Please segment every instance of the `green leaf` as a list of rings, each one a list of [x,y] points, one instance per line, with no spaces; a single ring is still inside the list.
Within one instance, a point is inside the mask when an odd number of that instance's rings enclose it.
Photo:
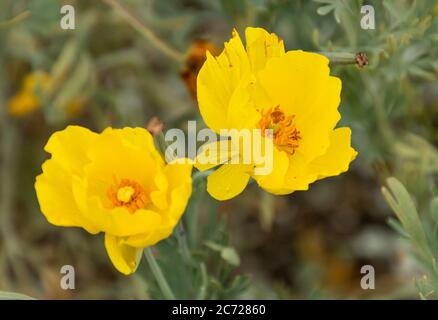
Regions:
[[[435,222],[438,223],[438,197],[436,197],[431,201],[430,206],[431,215]]]
[[[406,238],[410,237],[408,236],[403,228],[403,227],[400,223],[400,222],[393,218],[389,218],[387,221],[388,225],[389,225],[402,236]]]
[[[336,8],[336,6],[334,5],[325,5],[327,6],[322,6],[317,9],[317,13],[322,16],[329,14],[330,12]]]
[[[57,116],[65,117],[68,112],[67,108],[69,104],[77,97],[83,96],[83,91],[86,87],[90,76],[92,67],[91,62],[87,55],[82,55],[77,65],[73,71],[71,75],[66,81],[64,85],[60,91],[53,100],[52,105],[57,109],[48,110],[48,117],[52,116],[56,117]],[[48,119],[53,120],[53,117]]]
[[[218,244],[211,241],[205,241],[204,244],[211,249],[215,251],[221,252],[224,247],[223,246]]]
[[[70,39],[64,46],[57,60],[52,67],[50,72],[52,80],[51,86],[52,84],[51,90],[55,91],[60,83],[66,79],[67,73],[71,70],[74,63],[78,59],[77,55],[79,50],[78,45],[78,41],[75,39]]]
[[[240,265],[240,258],[235,249],[231,247],[218,244],[211,241],[204,241],[205,245],[211,249],[215,251],[220,252],[222,259],[223,259],[228,263],[234,266],[236,266]]]
[[[35,298],[19,293],[3,291],[0,291],[0,300],[36,300]]]
[[[387,183],[389,190],[382,186],[382,192],[386,200],[402,224],[407,234],[415,247],[423,257],[430,261],[433,257],[429,247],[425,233],[416,208],[408,192],[403,185],[403,184],[393,177],[387,178]]]
[[[225,247],[221,252],[221,256],[225,261],[234,266],[236,266],[240,265],[240,258],[235,249],[231,247]]]

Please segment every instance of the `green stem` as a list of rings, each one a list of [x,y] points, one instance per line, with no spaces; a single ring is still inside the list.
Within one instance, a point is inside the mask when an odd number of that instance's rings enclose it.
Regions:
[[[179,249],[181,253],[185,263],[188,265],[192,265],[192,256],[187,243],[187,239],[182,220],[180,220],[176,228],[176,235],[179,247]]]
[[[361,52],[357,53],[335,52],[317,52],[322,55],[323,55],[329,59],[331,65],[345,65],[354,64],[360,67],[365,67],[368,63],[368,59],[365,53]]]
[[[155,140],[158,148],[162,154],[163,158],[165,158],[165,153],[168,146],[165,140],[165,137],[162,131],[156,135],[154,137]],[[176,154],[174,154],[171,160],[177,159],[176,158]]]
[[[145,248],[144,250],[144,254],[150,268],[157,282],[164,297],[169,300],[174,300],[176,299],[174,294],[171,289],[167,281],[152,252],[151,248]]]
[[[205,179],[208,175],[212,173],[212,170],[207,170],[202,172],[198,171],[193,174],[192,179],[193,191],[192,196],[188,204],[185,217],[186,217],[188,233],[188,239],[190,247],[192,250],[196,248],[198,239],[199,209],[199,207],[204,197],[206,191],[205,188]]]
[[[25,10],[27,11],[22,12],[11,19],[4,21],[0,21],[0,30],[3,29],[12,27],[21,22],[31,15],[31,13],[29,10]]]
[[[205,182],[204,177],[210,173],[206,171],[202,173],[197,171],[192,177],[193,192],[192,196],[188,204],[185,217],[187,222],[188,237],[189,245],[192,250],[196,248],[198,240],[199,211],[199,208],[206,192],[205,187]]]
[[[153,31],[147,27],[129,11],[121,5],[118,1],[114,0],[103,0],[117,12],[136,30],[151,44],[159,50],[165,55],[170,58],[178,62],[182,62],[184,59],[184,55],[175,49],[171,47],[166,43],[157,37]]]
[[[198,300],[203,300],[206,298],[208,282],[208,276],[206,268],[204,263],[202,262],[200,265],[201,274],[202,280],[202,284],[200,288],[198,296]]]
[[[36,299],[30,296],[28,296],[24,294],[14,292],[0,291],[0,300],[36,300]]]
[[[21,148],[17,147],[19,144],[19,134],[13,121],[7,116],[5,108],[2,107],[7,104],[2,92],[6,92],[3,82],[0,86],[0,112],[0,153],[2,157],[0,164],[0,191],[0,238],[3,238],[3,242],[5,247],[5,254],[13,256],[21,252],[18,238],[15,232],[15,228],[13,224],[13,208],[15,196],[17,165],[17,151]],[[4,73],[0,71],[0,79],[5,79]]]
[[[211,174],[214,170],[207,170],[205,171],[198,171],[193,174],[192,178],[192,182],[194,185],[201,179],[205,177],[206,177]]]
[[[275,205],[274,196],[271,194],[263,190],[260,190],[260,200],[261,198],[260,207],[260,220],[262,228],[263,229],[268,232],[271,231],[274,218],[275,214]]]
[[[373,100],[372,106],[374,109],[374,113],[375,113],[378,130],[379,130],[383,141],[387,146],[393,146],[394,136],[386,112],[384,108],[384,102],[381,95],[380,96],[379,88],[374,85],[373,80],[368,74],[364,74],[362,78],[365,85],[365,87]]]
[[[325,56],[329,59],[331,64],[356,64],[356,55],[353,53],[333,52],[318,52],[321,54]]]

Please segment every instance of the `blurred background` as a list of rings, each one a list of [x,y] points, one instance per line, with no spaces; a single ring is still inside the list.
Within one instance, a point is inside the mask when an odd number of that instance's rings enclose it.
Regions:
[[[438,252],[437,222],[438,122],[438,2],[434,0],[421,1],[271,0],[140,0],[114,1],[0,0],[0,291],[12,291],[43,299],[146,299],[152,297],[147,267],[142,262],[137,273],[129,277],[119,274],[111,264],[104,249],[102,236],[91,236],[81,229],[56,227],[49,224],[40,212],[33,185],[43,162],[48,157],[43,148],[49,136],[69,124],[80,124],[98,132],[107,127],[139,126],[151,128],[150,120],[157,116],[167,128],[185,128],[188,120],[201,121],[195,98],[196,74],[203,62],[206,49],[218,54],[235,26],[243,36],[245,26],[259,26],[277,34],[284,40],[286,48],[319,52],[366,53],[370,64],[362,68],[354,64],[333,64],[332,73],[342,79],[341,124],[352,128],[352,144],[359,154],[348,172],[340,176],[316,182],[308,191],[274,197],[251,185],[243,194],[228,202],[218,203],[197,188],[191,206],[198,211],[200,233],[206,233],[217,221],[205,222],[211,211],[218,210],[229,244],[240,255],[231,276],[248,274],[251,282],[235,297],[269,299],[346,299],[419,298],[418,291],[434,295],[429,283],[418,282],[427,271],[414,255],[415,245],[403,239],[396,230],[401,225],[387,220],[394,215],[381,193],[386,178],[393,175],[403,182],[418,210],[432,251]],[[76,273],[76,290],[62,290],[59,284],[62,265],[74,265]],[[75,12],[75,30],[62,30],[60,8],[65,4],[73,5]],[[373,265],[377,284],[374,290],[361,290],[362,265]],[[361,6],[369,3],[375,8],[375,29],[361,29]]]

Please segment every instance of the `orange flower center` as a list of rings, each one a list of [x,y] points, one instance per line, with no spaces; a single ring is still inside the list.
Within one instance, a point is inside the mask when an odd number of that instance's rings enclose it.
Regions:
[[[262,134],[273,139],[273,143],[281,150],[286,152],[290,154],[290,155],[294,154],[295,150],[299,145],[299,141],[301,138],[300,131],[298,131],[294,122],[295,115],[286,116],[283,111],[280,110],[280,106],[276,106],[275,108],[269,108],[265,113],[263,109],[261,111],[257,110],[261,113],[261,118],[258,123],[259,128],[262,130]],[[265,131],[270,128],[272,132]]]
[[[108,196],[111,202],[113,208],[116,207],[125,207],[132,213],[139,209],[143,209],[149,200],[147,195],[142,186],[138,183],[132,180],[126,179],[121,179],[120,183],[116,183],[115,186],[110,186],[108,189]]]

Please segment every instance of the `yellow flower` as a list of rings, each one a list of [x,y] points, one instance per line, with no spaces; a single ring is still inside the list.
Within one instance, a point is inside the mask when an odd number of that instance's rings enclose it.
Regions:
[[[262,134],[262,142],[272,138],[273,146],[273,171],[266,175],[258,175],[254,173],[255,164],[232,164],[227,157],[223,159],[223,165],[208,177],[207,189],[214,198],[221,200],[232,198],[242,192],[251,177],[266,191],[276,194],[288,194],[298,190],[307,190],[310,183],[323,178],[337,175],[348,170],[349,164],[358,154],[350,145],[351,131],[348,127],[334,128],[340,119],[338,108],[340,102],[341,82],[338,78],[331,76],[327,58],[318,54],[298,50],[285,52],[282,39],[260,28],[247,28],[245,33],[246,39],[246,51],[236,30],[233,30],[231,41],[225,43],[224,51],[216,58],[207,52],[207,59],[198,76],[198,101],[201,114],[207,126],[219,134],[221,129],[259,129]],[[198,163],[194,165],[201,171],[212,167]],[[217,142],[215,148],[221,149]]]
[[[14,96],[10,100],[8,106],[8,112],[11,116],[20,117],[27,115],[31,113],[40,108],[41,104],[41,96],[43,92],[47,89],[49,82],[49,75],[46,73],[41,71],[29,74],[25,77],[23,81],[21,90]]]
[[[43,71],[36,71],[25,76],[22,83],[22,86],[19,92],[9,100],[7,109],[9,114],[14,117],[23,117],[32,113],[40,108],[42,104],[42,99],[47,96],[49,90],[51,78],[49,74]],[[81,112],[83,103],[83,99],[75,98],[67,103],[65,110],[68,116],[73,117]]]
[[[147,130],[141,128],[105,129],[102,133],[98,134],[80,126],[68,126],[67,128],[52,135],[44,149],[53,156],[42,165],[43,173],[36,178],[35,187],[41,210],[49,222],[57,226],[80,227],[92,234],[105,232],[105,247],[112,262],[119,271],[125,274],[133,273],[136,269],[141,255],[142,248],[153,245],[171,234],[184,211],[191,193],[191,172],[192,168],[191,164],[174,163],[166,164],[154,145],[153,138]]]

